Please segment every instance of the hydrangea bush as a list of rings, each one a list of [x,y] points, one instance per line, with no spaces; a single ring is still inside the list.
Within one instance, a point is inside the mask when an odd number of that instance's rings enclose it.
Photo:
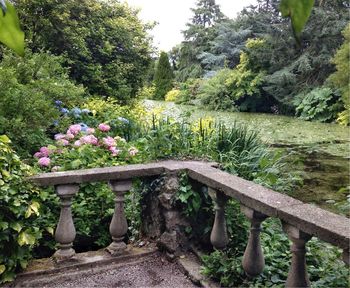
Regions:
[[[65,133],[54,134],[55,144],[41,147],[39,151],[34,154],[34,157],[38,159],[36,164],[44,171],[61,171],[77,169],[119,165],[130,163],[139,163],[138,156],[139,152],[137,148],[131,145],[122,137],[113,135],[110,125],[101,122],[96,128],[89,127],[83,123],[70,125]]]

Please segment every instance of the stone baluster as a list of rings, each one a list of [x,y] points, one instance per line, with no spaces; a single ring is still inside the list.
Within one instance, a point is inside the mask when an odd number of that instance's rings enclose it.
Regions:
[[[307,272],[306,259],[305,254],[306,256],[306,243],[310,240],[312,236],[287,223],[283,223],[283,230],[288,236],[292,242],[291,248],[292,256],[292,260],[286,283],[286,287],[310,287],[310,283]]]
[[[215,248],[220,250],[226,248],[229,240],[228,237],[225,216],[225,207],[228,197],[222,193],[211,188],[208,189],[209,194],[214,201],[215,217],[214,224],[211,232],[210,239],[211,243]]]
[[[247,276],[252,278],[257,276],[262,273],[264,268],[265,262],[263,252],[261,246],[260,240],[261,224],[267,217],[267,216],[259,212],[247,207],[241,205],[241,210],[250,221],[251,225],[249,237],[247,245],[244,254],[242,264],[243,268],[247,275]]]
[[[55,239],[58,244],[58,249],[53,256],[58,261],[69,259],[75,255],[75,250],[72,248],[76,233],[71,211],[72,197],[77,193],[79,189],[79,185],[75,184],[66,184],[64,185],[57,185],[55,188],[57,194],[60,199],[61,203],[61,209],[59,221],[55,233]]]
[[[110,222],[109,230],[113,240],[113,242],[106,248],[109,253],[114,256],[120,254],[126,249],[126,245],[123,241],[124,236],[127,232],[128,227],[127,222],[124,211],[124,203],[125,199],[124,194],[130,190],[132,186],[132,180],[114,181],[114,180],[109,182],[110,187],[115,194],[115,208],[111,223]]]

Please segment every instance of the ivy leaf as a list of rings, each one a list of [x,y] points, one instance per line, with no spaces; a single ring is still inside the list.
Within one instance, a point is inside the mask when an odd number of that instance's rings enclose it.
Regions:
[[[280,10],[283,17],[290,17],[292,24],[293,32],[299,44],[300,44],[300,36],[303,29],[311,13],[312,8],[314,4],[314,0],[281,0],[280,6]]]
[[[0,274],[2,274],[6,269],[5,265],[0,265]]]
[[[16,222],[11,224],[11,228],[16,231],[19,232],[22,230],[22,227],[20,223]]]
[[[18,16],[15,9],[13,5],[6,0],[6,14],[0,12],[0,41],[8,47],[13,50],[19,55],[24,57],[24,32],[21,30]],[[3,8],[2,4],[1,6],[2,10]]]
[[[25,231],[23,232],[21,232],[19,236],[17,241],[20,246],[27,245],[31,245],[35,244],[35,238],[34,236],[30,234]]]

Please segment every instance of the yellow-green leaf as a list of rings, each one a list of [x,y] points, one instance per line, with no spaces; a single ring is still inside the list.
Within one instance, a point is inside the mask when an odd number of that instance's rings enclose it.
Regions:
[[[7,144],[11,142],[9,138],[5,135],[0,135],[0,142]]]
[[[52,236],[54,233],[54,229],[51,227],[46,227],[47,232],[51,234]]]
[[[7,9],[6,14],[0,12],[0,42],[1,42],[21,56],[24,56],[24,32],[21,30],[18,16],[14,7],[10,2],[6,1],[6,5]]]
[[[2,274],[6,269],[5,265],[0,265],[0,274]]]
[[[20,223],[16,222],[14,223],[13,223],[10,225],[12,229],[18,232],[20,232],[22,229],[23,228]]]
[[[38,202],[34,201],[33,201],[30,206],[30,207],[35,214],[38,215],[39,215],[39,211],[40,205]]]
[[[23,232],[21,232],[19,236],[17,241],[20,246],[27,245],[33,245],[35,242],[35,238],[34,236],[30,234],[25,231]]]
[[[311,13],[313,5],[314,5],[314,0],[281,0],[280,5],[280,10],[283,17],[290,17],[291,19],[292,24],[293,32],[297,40],[300,41],[300,35]]]

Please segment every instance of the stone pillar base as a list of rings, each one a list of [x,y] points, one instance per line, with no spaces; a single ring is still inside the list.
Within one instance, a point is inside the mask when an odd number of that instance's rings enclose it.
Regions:
[[[52,257],[56,260],[54,261],[58,261],[58,262],[70,259],[71,258],[76,254],[74,249],[73,248],[69,248],[67,249],[60,249],[56,251]]]
[[[120,255],[126,250],[127,246],[124,242],[113,242],[105,249],[113,256],[115,256]]]

